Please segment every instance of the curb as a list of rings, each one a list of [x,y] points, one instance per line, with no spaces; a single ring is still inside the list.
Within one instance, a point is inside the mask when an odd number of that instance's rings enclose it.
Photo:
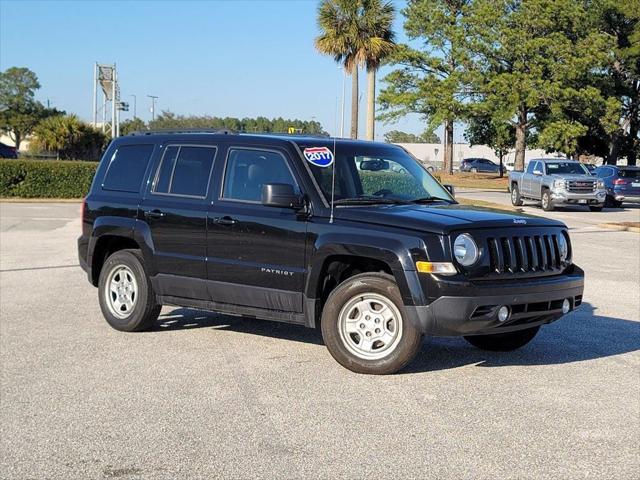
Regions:
[[[636,226],[631,226],[622,224],[614,223],[605,223],[597,225],[600,227],[611,230],[618,231],[627,231],[635,233],[640,233],[640,227]]]
[[[32,198],[10,197],[0,197],[0,203],[80,203],[84,200],[81,198],[76,199],[64,198]]]

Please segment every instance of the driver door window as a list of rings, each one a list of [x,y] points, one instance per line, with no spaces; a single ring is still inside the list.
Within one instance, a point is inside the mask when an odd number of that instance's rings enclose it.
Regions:
[[[225,172],[222,198],[226,200],[254,203],[261,203],[263,185],[271,183],[281,183],[293,185],[297,189],[296,183],[284,157],[280,153],[272,151],[231,148],[229,152]]]

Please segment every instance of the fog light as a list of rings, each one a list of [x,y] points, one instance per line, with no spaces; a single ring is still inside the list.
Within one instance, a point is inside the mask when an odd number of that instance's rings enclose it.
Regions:
[[[562,313],[565,314],[569,312],[571,307],[571,305],[569,299],[564,299],[562,306]]]
[[[508,306],[501,306],[498,312],[498,319],[500,322],[504,322],[509,319],[510,314],[510,310]]]

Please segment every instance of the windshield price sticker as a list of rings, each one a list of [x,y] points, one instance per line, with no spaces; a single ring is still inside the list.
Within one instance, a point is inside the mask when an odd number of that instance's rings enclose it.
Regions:
[[[307,161],[313,165],[324,168],[331,166],[333,164],[334,158],[333,152],[327,147],[312,147],[304,149],[303,154]]]

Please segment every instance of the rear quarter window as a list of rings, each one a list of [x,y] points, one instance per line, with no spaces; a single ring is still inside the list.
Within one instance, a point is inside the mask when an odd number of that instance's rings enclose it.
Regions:
[[[103,190],[137,193],[140,191],[141,187],[148,164],[155,145],[146,145],[125,145],[117,148],[111,159],[106,173],[102,185]]]

